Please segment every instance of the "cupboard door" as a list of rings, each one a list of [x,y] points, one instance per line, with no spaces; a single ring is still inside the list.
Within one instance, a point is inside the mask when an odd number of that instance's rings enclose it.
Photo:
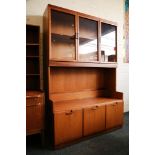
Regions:
[[[116,40],[116,36],[117,30],[116,26],[110,25],[111,24],[101,23],[101,61],[104,62],[116,62],[117,60],[116,61],[117,55],[116,51],[117,49]]]
[[[112,104],[106,105],[106,129],[110,129],[111,128],[116,127],[123,124],[123,102],[117,102]]]
[[[59,11],[55,10],[51,10],[51,48],[50,59],[67,60],[75,60],[76,54],[76,45],[75,28],[76,30],[75,23],[75,15]]]
[[[79,17],[79,52],[78,50],[79,56],[79,61],[86,61],[88,62],[93,61],[97,61],[98,59],[98,21],[93,20],[81,17]]]
[[[56,113],[54,115],[54,129],[55,141],[55,145],[57,145],[72,141],[81,137],[82,137],[82,110],[71,110],[71,111]]]
[[[85,136],[95,133],[102,131],[105,129],[105,106],[94,106],[96,107],[86,108],[84,110],[84,136]]]
[[[26,101],[27,106],[26,107],[26,130],[27,134],[31,134],[40,132],[43,128],[43,101],[41,98],[27,98]]]

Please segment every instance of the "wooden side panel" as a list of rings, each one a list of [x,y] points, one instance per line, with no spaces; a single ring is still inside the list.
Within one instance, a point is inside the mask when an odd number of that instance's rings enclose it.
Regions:
[[[99,106],[101,107],[94,106],[96,107],[86,108],[84,110],[84,136],[85,136],[95,133],[105,130],[105,106]]]
[[[117,121],[116,125],[122,125],[123,123],[123,116],[124,108],[123,110],[124,105],[123,102],[117,102],[116,105],[117,103],[116,110],[116,123]]]
[[[68,111],[60,113],[55,113],[54,116],[54,125],[55,145],[57,145],[72,141],[81,137],[82,137],[82,110],[76,110],[72,111]]]

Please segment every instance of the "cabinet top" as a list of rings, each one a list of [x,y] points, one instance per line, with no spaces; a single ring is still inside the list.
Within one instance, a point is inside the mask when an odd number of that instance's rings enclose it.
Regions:
[[[37,97],[41,97],[43,94],[43,92],[41,91],[26,91],[26,98]]]
[[[117,26],[117,22],[115,22],[105,19],[91,15],[90,15],[80,12],[65,8],[54,5],[48,4],[47,7],[47,9],[51,10],[51,9],[59,11],[61,11],[73,14],[83,16],[87,18],[95,19],[102,22],[116,26]]]

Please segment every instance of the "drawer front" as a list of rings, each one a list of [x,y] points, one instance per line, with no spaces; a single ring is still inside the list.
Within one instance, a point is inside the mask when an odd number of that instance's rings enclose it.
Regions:
[[[44,109],[43,98],[41,97],[35,97],[31,98],[27,98],[26,101],[26,128],[27,134],[28,134],[39,132],[43,129],[44,121]]]
[[[69,110],[69,111],[57,113],[54,114],[54,131],[55,141],[55,145],[63,144],[69,142],[70,142],[79,138],[82,137],[82,110]]]
[[[84,136],[85,136],[95,133],[100,132],[104,130],[105,130],[105,106],[94,106],[90,108],[85,108],[84,111]]]
[[[26,106],[31,106],[38,105],[43,103],[43,98],[41,97],[29,97],[31,98],[26,98]]]

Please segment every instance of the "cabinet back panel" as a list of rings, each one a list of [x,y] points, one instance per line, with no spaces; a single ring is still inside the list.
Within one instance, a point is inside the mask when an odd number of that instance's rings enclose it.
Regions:
[[[50,93],[60,93],[75,92],[86,91],[95,90],[99,90],[104,89],[104,70],[99,68],[100,69],[94,68],[70,68],[58,67],[54,67],[56,68],[51,68],[50,73],[50,84],[49,89],[50,87]]]

